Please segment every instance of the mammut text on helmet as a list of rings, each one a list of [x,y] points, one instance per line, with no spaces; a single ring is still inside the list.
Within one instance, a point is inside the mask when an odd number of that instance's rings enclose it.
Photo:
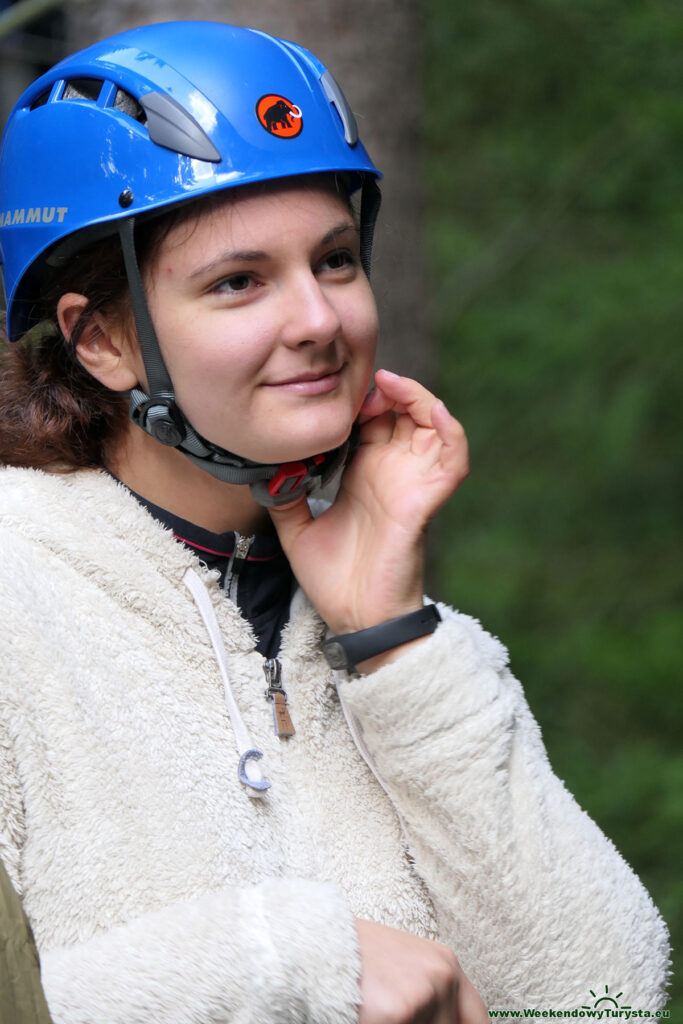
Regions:
[[[48,206],[38,207],[20,208],[0,212],[0,227],[5,227],[13,225],[44,223],[45,224],[53,222],[56,216],[56,222],[61,224],[68,212],[68,207],[58,206]]]

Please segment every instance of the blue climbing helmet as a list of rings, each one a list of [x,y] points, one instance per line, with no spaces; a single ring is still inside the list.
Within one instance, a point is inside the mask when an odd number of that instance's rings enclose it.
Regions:
[[[205,469],[226,482],[248,483],[265,504],[283,503],[330,475],[330,467],[345,454],[298,468],[288,476],[282,467],[261,467],[199,438],[175,403],[173,386],[162,359],[146,303],[135,252],[135,223],[173,205],[241,185],[307,174],[336,172],[345,175],[352,191],[361,190],[361,260],[368,273],[373,230],[379,205],[378,172],[359,139],[354,115],[332,74],[305,48],[254,30],[203,20],[149,25],[115,35],[61,61],[26,90],[11,112],[0,146],[0,256],[6,296],[8,338],[18,340],[35,322],[36,301],[50,272],[91,242],[116,234],[120,239],[150,392],[131,392],[131,419],[162,443],[177,447]]]

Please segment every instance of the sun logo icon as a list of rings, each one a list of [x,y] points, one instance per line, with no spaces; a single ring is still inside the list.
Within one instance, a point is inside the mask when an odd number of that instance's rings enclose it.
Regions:
[[[619,992],[614,996],[609,993],[609,986],[605,984],[604,995],[597,996],[593,989],[589,990],[595,1001],[592,1007],[583,1004],[582,1009],[588,1010],[598,1008],[602,1005],[602,1009],[631,1009],[631,1006],[624,1005],[620,1007],[617,1001],[623,993]],[[611,1007],[604,1006],[608,1003],[611,1004]]]

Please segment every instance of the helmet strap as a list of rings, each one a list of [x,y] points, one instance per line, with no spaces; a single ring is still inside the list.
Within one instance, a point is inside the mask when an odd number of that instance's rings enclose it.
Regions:
[[[363,183],[361,195],[360,226],[360,261],[368,279],[370,279],[372,251],[375,227],[381,204],[381,192],[374,178],[367,176]]]

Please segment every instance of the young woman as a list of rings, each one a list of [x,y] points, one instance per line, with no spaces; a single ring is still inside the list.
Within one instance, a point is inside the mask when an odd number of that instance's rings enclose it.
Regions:
[[[358,138],[354,118],[335,80],[314,57],[295,45],[231,26],[192,22],[149,26],[109,39],[62,62],[21,97],[8,125],[0,158],[0,233],[10,341],[30,337],[7,351],[3,368],[0,527],[3,674],[0,701],[0,853],[35,933],[50,1012],[57,1024],[184,1022],[481,1022],[489,1007],[577,1009],[605,984],[631,1006],[655,1011],[664,1002],[668,960],[666,929],[637,878],[550,771],[539,733],[501,645],[469,617],[423,600],[423,529],[467,474],[467,445],[459,422],[420,384],[380,369],[371,388],[378,319],[367,276],[379,176]]]

